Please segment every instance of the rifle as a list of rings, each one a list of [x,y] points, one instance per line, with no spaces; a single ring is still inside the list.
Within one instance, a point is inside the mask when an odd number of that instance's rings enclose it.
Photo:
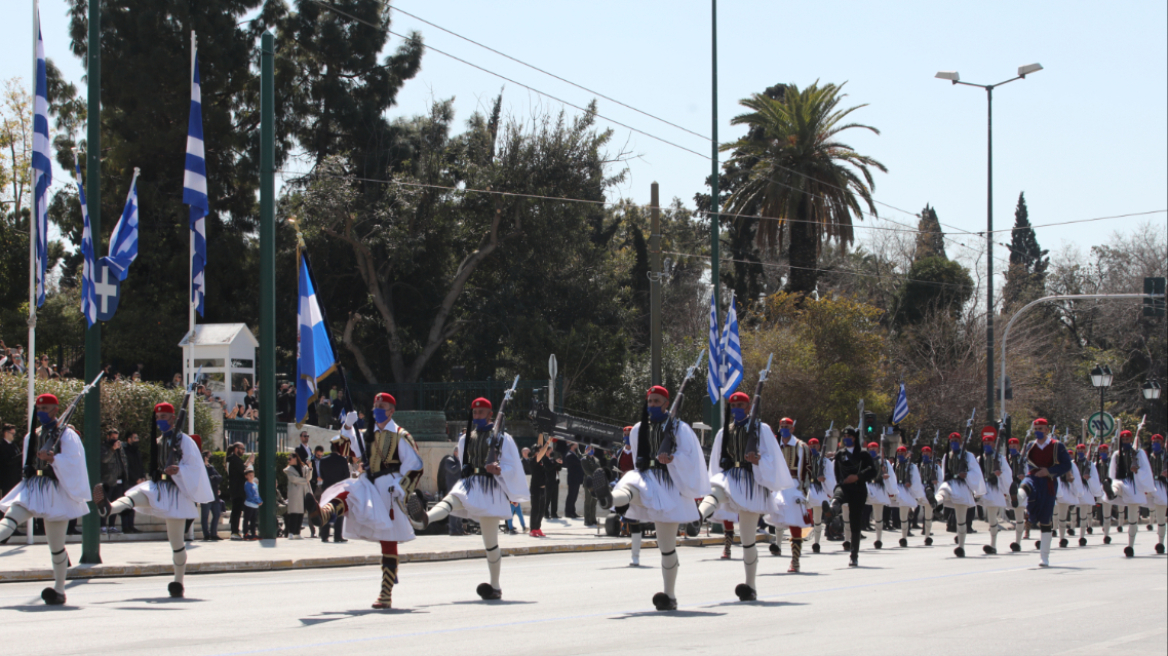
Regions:
[[[78,406],[80,401],[93,387],[97,385],[104,375],[104,371],[99,373],[91,383],[87,384],[56,419],[55,423],[52,427],[44,426],[41,433],[46,433],[41,441],[41,447],[34,451],[55,455],[60,453],[60,439],[65,427]],[[35,471],[35,475],[42,476],[45,468],[49,465],[46,461],[37,458],[34,463],[26,466],[26,472],[30,474],[27,467],[32,467]],[[32,456],[33,448],[28,455]],[[29,436],[31,441],[34,436]]]
[[[505,413],[506,407],[516,390],[519,379],[518,374],[514,380],[511,388],[506,391],[496,414],[494,423],[489,441],[489,445],[486,463],[489,465],[497,465],[500,463],[505,421]]]
[[[968,462],[964,452],[968,450],[968,445],[972,436],[973,424],[976,414],[976,406],[972,412],[970,417],[967,421],[967,434],[963,446],[962,453],[958,454],[960,457],[956,465],[955,474],[968,474]],[[952,456],[951,452],[947,455]]]
[[[757,456],[759,452],[759,446],[761,423],[759,416],[760,412],[762,388],[768,377],[773,360],[773,353],[769,356],[766,368],[760,372],[747,421],[748,435],[745,450],[745,455],[755,454]]]
[[[671,457],[676,451],[677,445],[675,433],[677,418],[684,396],[684,391],[687,385],[694,377],[706,352],[703,349],[693,364],[688,368],[685,376],[675,396],[665,423],[662,439],[658,452],[658,456],[664,455]]]
[[[182,428],[185,423],[192,394],[199,381],[203,366],[201,365],[192,380],[187,386],[173,426],[160,439],[160,445],[161,450],[159,460],[160,469],[162,470],[161,479],[166,481],[167,477],[164,471],[171,466],[176,465],[182,460],[182,447],[181,434]]]

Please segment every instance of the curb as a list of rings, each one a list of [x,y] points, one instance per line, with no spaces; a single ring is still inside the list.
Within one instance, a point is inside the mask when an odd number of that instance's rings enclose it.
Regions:
[[[380,565],[381,558],[378,553],[356,556],[318,557],[187,563],[186,575],[234,572],[252,572]],[[67,580],[156,576],[169,576],[173,574],[173,564],[121,565],[98,565],[75,565],[67,570]],[[518,556],[627,550],[631,548],[629,541],[599,543],[547,545],[502,548],[503,556]],[[421,562],[434,562],[486,558],[484,549],[409,553],[399,555],[400,563]],[[52,570],[44,569],[0,571],[0,583],[54,580]],[[700,547],[723,544],[723,538],[710,538],[679,539],[678,546]],[[656,540],[643,540],[642,548],[656,548]]]

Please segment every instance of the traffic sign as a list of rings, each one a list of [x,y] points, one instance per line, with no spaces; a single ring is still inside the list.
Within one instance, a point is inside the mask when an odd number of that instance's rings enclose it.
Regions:
[[[1088,425],[1092,435],[1097,435],[1101,439],[1105,439],[1109,437],[1114,433],[1116,426],[1116,420],[1112,415],[1106,412],[1101,413],[1097,412],[1090,416],[1088,420]]]
[[[981,430],[981,435],[984,441],[987,438],[993,439],[997,439],[998,432],[995,427],[990,425],[985,425]]]

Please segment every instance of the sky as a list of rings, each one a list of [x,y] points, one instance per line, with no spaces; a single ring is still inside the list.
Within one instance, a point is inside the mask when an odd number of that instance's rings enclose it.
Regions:
[[[879,128],[880,135],[851,130],[841,140],[886,165],[889,173],[875,173],[879,220],[866,215],[858,226],[895,227],[888,220],[916,226],[915,214],[929,202],[956,242],[981,250],[984,238],[962,233],[986,228],[986,92],[933,78],[938,70],[957,70],[964,81],[993,85],[1013,77],[1019,66],[1039,62],[1045,69],[994,91],[994,228],[1009,229],[1019,192],[1024,192],[1035,225],[1168,209],[1168,3],[1012,2],[951,3],[721,2],[718,8],[718,140],[724,144],[745,132],[729,122],[742,111],[737,101],[776,83],[846,82],[844,105],[868,104],[851,115],[855,121]],[[610,195],[648,203],[651,181],[659,182],[663,202],[678,196],[688,207],[710,173],[711,97],[711,9],[706,1],[483,2],[399,0],[393,6],[700,135],[691,134],[601,98],[598,113],[642,132],[601,119],[599,125],[613,128],[612,151],[631,151],[626,180]],[[539,111],[559,112],[565,106],[518,83],[582,107],[596,96],[500,56],[397,12],[391,30],[403,34],[418,30],[427,44],[515,81],[509,82],[428,49],[417,77],[406,83],[391,116],[409,116],[425,112],[432,101],[454,97],[459,120],[486,109],[501,90],[506,113],[522,120]],[[1054,252],[1068,245],[1085,250],[1118,231],[1129,232],[1146,221],[1164,227],[1168,213],[1038,228],[1038,243]],[[31,0],[4,0],[6,18],[0,43],[0,79],[28,76],[31,69]],[[82,64],[68,52],[66,0],[42,0],[41,11],[48,56],[81,88]],[[976,257],[976,252],[950,243],[950,256]],[[856,231],[861,242],[873,232],[862,227]],[[997,246],[997,269],[1008,253]],[[387,53],[402,42],[392,36]]]

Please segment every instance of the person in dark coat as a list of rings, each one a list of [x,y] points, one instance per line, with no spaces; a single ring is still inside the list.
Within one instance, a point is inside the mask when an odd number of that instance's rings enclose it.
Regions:
[[[442,458],[439,465],[437,484],[440,498],[445,498],[461,478],[461,464],[457,447],[452,453]],[[461,518],[452,515],[448,517],[449,535],[464,535]]]
[[[128,488],[146,481],[139,448],[139,434],[135,431],[130,431],[121,449],[125,452],[127,485]],[[141,533],[134,525],[135,511],[131,509],[121,513],[121,520],[124,534],[129,534]]]
[[[530,465],[530,480],[529,484],[530,502],[530,528],[529,535],[533,537],[546,537],[541,530],[543,516],[547,507],[546,488],[548,484],[549,470],[545,463],[552,462],[548,454],[552,451],[550,440],[545,442],[545,435],[539,434],[535,453],[528,461]]]
[[[569,450],[563,460],[563,466],[567,473],[567,492],[565,500],[564,517],[574,519],[579,517],[576,512],[576,504],[580,487],[584,479],[584,472],[582,467],[577,444],[573,443],[569,445]]]
[[[563,462],[562,458],[555,448],[555,439],[549,439],[550,447],[541,462],[547,475],[546,486],[546,503],[545,516],[550,519],[558,519],[559,482],[559,473],[563,467]]]
[[[242,540],[243,538],[240,532],[240,523],[246,498],[245,479],[246,464],[243,458],[245,446],[238,442],[231,445],[229,453],[226,459],[227,467],[228,488],[231,504],[230,522],[231,540]]]
[[[200,513],[202,534],[205,542],[218,541],[222,539],[217,532],[221,514],[220,497],[220,490],[223,477],[210,462],[210,452],[205,450],[202,454],[205,467],[214,497],[211,502],[200,504]]]
[[[861,531],[863,527],[863,514],[867,498],[867,483],[876,479],[879,474],[872,456],[860,446],[859,432],[854,428],[849,426],[844,431],[841,442],[841,446],[834,459],[834,472],[836,476],[837,486],[833,500],[832,509],[833,514],[842,514],[844,503],[848,506],[846,519],[851,529],[845,533],[850,539],[844,543],[845,549],[851,548],[849,567],[857,567]]]
[[[0,499],[19,484],[22,478],[22,443],[15,440],[16,430],[15,425],[5,423],[0,429],[0,475]]]
[[[322,493],[333,485],[350,477],[350,472],[348,464],[344,456],[340,452],[340,446],[339,442],[334,441],[331,448],[332,452],[319,462],[319,470],[322,481],[321,486]],[[334,543],[347,542],[343,537],[344,514],[332,519],[320,527],[320,534],[322,542],[327,542],[330,534],[330,527],[333,527]]]
[[[312,460],[312,455],[309,448],[309,433],[306,431],[302,431],[299,436],[300,442],[295,449],[296,454],[300,460],[301,464],[309,464]]]

